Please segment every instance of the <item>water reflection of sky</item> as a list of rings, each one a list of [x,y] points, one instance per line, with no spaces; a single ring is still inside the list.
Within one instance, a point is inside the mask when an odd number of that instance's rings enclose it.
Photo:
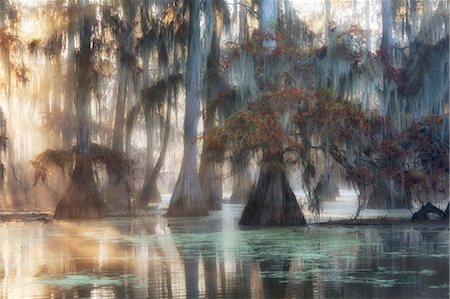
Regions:
[[[342,227],[325,227],[312,225],[308,228],[276,228],[252,230],[240,230],[237,223],[242,207],[225,205],[224,210],[199,219],[168,219],[158,216],[144,218],[107,220],[95,222],[9,223],[0,224],[1,239],[0,244],[0,298],[84,298],[156,298],[160,297],[245,298],[328,298],[332,297],[355,298],[379,297],[384,298],[448,298],[449,286],[448,228],[444,225],[403,224],[394,226]]]

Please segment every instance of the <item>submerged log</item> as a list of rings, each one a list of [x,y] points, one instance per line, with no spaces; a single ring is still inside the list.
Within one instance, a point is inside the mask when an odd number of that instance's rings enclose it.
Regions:
[[[306,222],[295,196],[291,188],[287,179],[282,153],[272,154],[266,152],[263,156],[260,174],[257,186],[250,194],[248,202],[244,210],[240,220],[240,225],[257,226],[284,226],[305,225]]]
[[[445,212],[435,206],[429,202],[427,204],[423,206],[420,210],[414,213],[412,217],[412,220],[429,220],[428,216],[429,212],[437,215],[443,220],[448,220],[449,218],[449,206],[448,204]]]

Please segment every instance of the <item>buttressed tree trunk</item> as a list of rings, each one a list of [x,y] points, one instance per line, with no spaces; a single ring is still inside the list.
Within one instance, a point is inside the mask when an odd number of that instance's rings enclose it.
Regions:
[[[240,225],[257,226],[288,226],[303,225],[307,223],[301,211],[295,196],[289,184],[287,177],[282,154],[280,153],[270,153],[265,150],[261,163],[261,167],[259,179],[255,189],[251,193],[247,204],[244,210],[239,223]]]
[[[134,46],[134,40],[133,27],[127,22],[120,23],[119,48],[117,60],[118,70],[118,96],[116,102],[112,145],[112,149],[118,152],[124,153],[125,109],[127,105],[127,101],[130,102],[132,97],[133,74],[132,76],[134,62],[135,58],[133,50]],[[130,193],[131,188],[129,178],[108,169],[108,185],[110,189],[108,192],[108,205],[111,210],[132,212]]]
[[[190,1],[189,13],[190,17],[189,24],[189,39],[186,84],[186,98],[184,128],[184,145],[183,160],[180,173],[173,193],[166,216],[197,216],[208,215],[208,211],[203,193],[201,189],[200,184],[197,166],[197,133],[199,106],[199,100],[201,56],[200,35],[199,0]]]
[[[76,111],[77,131],[77,149],[75,167],[71,177],[69,185],[64,195],[56,207],[54,219],[69,219],[100,218],[108,215],[106,204],[101,198],[93,174],[90,158],[91,140],[91,130],[90,126],[91,120],[91,111],[89,91],[90,80],[92,72],[92,50],[90,42],[94,20],[93,16],[81,12],[82,7],[80,7],[81,24],[80,27],[80,51],[78,63],[77,81],[78,86],[75,104]]]
[[[240,225],[261,226],[285,226],[302,225],[307,224],[294,194],[289,184],[286,173],[283,156],[281,149],[277,152],[269,152],[267,148],[263,148],[263,154],[258,182],[256,186],[251,192],[247,203],[240,220]],[[261,30],[265,36],[269,33],[273,35],[275,26],[277,14],[277,5],[278,1],[272,0],[261,0],[260,4],[261,14]],[[276,43],[275,39],[267,40],[263,39],[262,46],[266,49],[267,59],[270,59],[270,55],[276,47]]]

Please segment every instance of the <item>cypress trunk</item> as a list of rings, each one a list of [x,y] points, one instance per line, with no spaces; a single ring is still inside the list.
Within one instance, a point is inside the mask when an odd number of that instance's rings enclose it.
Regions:
[[[208,211],[205,198],[201,189],[197,166],[197,132],[199,108],[199,99],[201,58],[200,35],[199,0],[190,1],[189,40],[187,68],[186,85],[186,102],[184,128],[184,147],[183,160],[179,177],[176,184],[166,216],[199,216],[208,215]]]
[[[79,154],[76,158],[75,168],[71,177],[69,185],[64,195],[56,208],[54,216],[55,219],[95,219],[104,217],[108,215],[107,209],[106,205],[102,199],[95,183],[91,164],[89,156]]]
[[[91,38],[93,22],[93,18],[83,13],[82,15],[80,29],[80,57],[77,63],[77,77],[78,89],[75,103],[77,126],[77,150],[75,167],[71,177],[69,185],[65,193],[56,208],[54,218],[57,219],[74,219],[97,218],[105,217],[108,214],[106,205],[101,198],[95,182],[90,159],[91,139],[91,115],[90,94],[89,90],[92,73],[92,50],[90,42]]]
[[[244,155],[239,155],[233,158],[233,185],[232,194],[230,198],[230,203],[235,204],[245,204],[249,197],[251,190],[253,186],[252,180],[249,168],[249,163],[248,158]]]
[[[149,203],[157,203],[161,201],[160,193],[157,187],[156,183],[151,187],[150,182],[151,178],[154,171],[153,146],[153,129],[152,112],[148,111],[145,116],[146,126],[147,143],[146,174],[144,181],[143,188],[139,197],[138,206],[141,209],[146,209]]]
[[[153,168],[153,154],[147,150],[147,172],[143,188],[140,195],[139,200],[139,208],[146,208],[149,202],[154,203],[160,202],[161,200],[160,194],[157,185],[157,179],[161,170],[167,151],[168,144],[170,131],[171,113],[172,105],[169,97],[166,113],[164,132],[160,154],[158,160]],[[147,137],[147,144],[153,148],[153,144],[152,140],[149,140],[149,134]],[[150,139],[152,135],[152,129],[150,132]]]
[[[210,153],[204,148],[203,152],[202,150],[201,160],[199,173],[201,186],[203,191],[206,198],[206,202],[209,210],[222,210],[222,197],[223,195],[222,178],[221,172],[222,168],[221,157],[216,157],[214,154]]]
[[[255,188],[250,194],[248,202],[245,207],[239,223],[240,225],[257,226],[284,226],[305,225],[306,222],[295,196],[288,182],[282,155],[281,153],[271,153],[265,151],[262,158],[260,174],[258,182]]]

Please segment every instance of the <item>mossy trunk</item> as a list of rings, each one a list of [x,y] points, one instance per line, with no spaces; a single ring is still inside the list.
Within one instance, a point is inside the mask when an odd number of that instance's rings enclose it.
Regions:
[[[217,98],[228,86],[220,71],[220,34],[216,29],[216,22],[213,10],[213,4],[209,1],[205,8],[205,19],[208,29],[205,33],[205,51],[208,55],[206,63],[206,71],[204,77],[204,87],[205,95],[203,105],[205,113],[203,115],[204,131],[208,132],[215,128],[219,125],[216,118],[217,114],[218,106],[215,102]],[[220,153],[215,150],[208,149],[208,142],[203,142],[203,147],[200,162],[199,176],[201,185],[206,201],[209,210],[222,210],[223,191],[222,180],[222,169],[224,157],[224,153]]]
[[[64,195],[56,208],[54,216],[55,219],[96,219],[108,216],[108,212],[106,204],[102,199],[95,183],[91,163],[89,157],[82,155],[78,155],[76,159],[76,165],[71,177],[69,185]]]
[[[183,161],[180,173],[170,203],[166,216],[172,217],[203,216],[208,215],[208,210],[204,195],[201,189],[197,165],[197,131],[199,110],[200,90],[201,81],[200,72],[201,57],[200,36],[200,5],[199,0],[191,0],[189,9],[190,13],[189,28],[189,40],[186,85],[186,98],[184,128],[184,146]]]
[[[208,153],[202,152],[201,162],[200,167],[199,173],[201,186],[206,199],[206,202],[209,210],[222,210],[222,198],[223,194],[222,179],[222,163],[213,159],[208,159]]]
[[[222,210],[222,205],[223,190],[222,183],[222,166],[223,154],[213,153],[209,151],[206,141],[204,142],[201,156],[199,172],[200,182],[202,190],[205,196],[206,202],[209,210]],[[215,125],[215,111],[207,111],[204,123],[205,131],[212,129]]]
[[[325,173],[321,176],[319,181],[313,192],[314,192],[314,196],[320,200],[320,202],[334,202],[336,201],[336,197],[340,196],[339,190],[337,186],[336,182],[332,175],[333,174],[326,172],[328,173]]]
[[[249,167],[249,161],[247,155],[238,155],[233,157],[232,165],[233,169],[233,182],[232,193],[230,199],[230,203],[235,204],[243,204],[247,203],[253,184]]]
[[[149,203],[157,203],[161,202],[161,196],[158,187],[156,183],[156,179],[153,183],[151,179],[154,171],[154,167],[152,166],[153,167],[148,167],[147,170],[142,190],[139,196],[138,203],[138,207],[139,209],[143,209],[147,208]]]
[[[257,226],[284,226],[305,225],[306,222],[295,196],[289,184],[287,177],[282,154],[280,153],[273,154],[268,152],[264,152],[261,164],[261,168],[258,182],[255,188],[250,194],[248,202],[245,207],[239,223],[240,225]]]
[[[89,90],[92,78],[92,65],[93,51],[91,42],[92,30],[95,20],[88,14],[82,14],[81,22],[82,26],[79,26],[79,32],[80,50],[79,57],[83,57],[77,63],[77,87],[75,101],[77,129],[77,154],[74,169],[67,189],[61,200],[57,205],[54,216],[55,219],[97,219],[108,215],[107,206],[102,200],[95,181],[92,169],[92,164],[90,160],[91,140],[91,110]],[[84,9],[80,5],[80,10]]]
[[[160,202],[161,200],[160,194],[157,185],[157,179],[159,175],[166,156],[168,146],[170,131],[172,103],[170,97],[167,104],[166,113],[161,151],[157,161],[153,168],[153,156],[152,151],[147,150],[147,174],[144,183],[143,189],[139,198],[139,208],[146,208],[149,202],[154,203]],[[150,139],[147,135],[147,145],[150,145],[153,149],[152,134],[152,130],[147,132],[148,135],[150,133]],[[146,126],[152,123],[149,119]]]
[[[151,178],[154,171],[153,146],[153,118],[152,111],[146,111],[145,122],[146,120],[146,127],[147,141],[146,174],[142,190],[139,196],[138,203],[138,208],[143,209],[147,208],[149,203],[157,203],[161,201],[160,193],[155,180],[154,184],[151,184]]]

